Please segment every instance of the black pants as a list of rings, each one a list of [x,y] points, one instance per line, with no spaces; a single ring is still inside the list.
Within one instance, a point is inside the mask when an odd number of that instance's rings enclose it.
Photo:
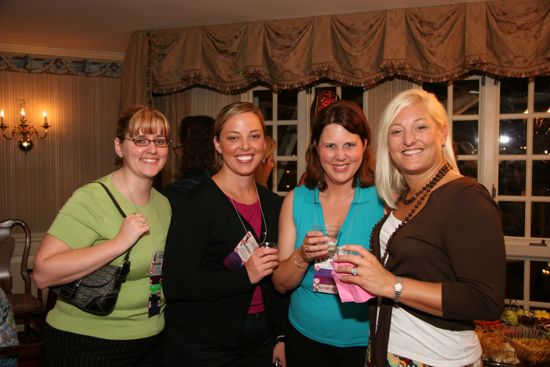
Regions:
[[[339,367],[364,367],[366,359],[367,347],[337,347],[326,344],[320,343],[308,338],[291,326],[285,340],[285,347],[287,367]]]
[[[92,337],[59,330],[46,323],[44,330],[44,346],[47,365],[51,367],[118,367],[122,366],[141,367],[158,367],[160,357],[159,353],[161,338],[160,334],[147,338],[131,340],[111,340]]]
[[[168,325],[165,330],[163,344],[163,367],[177,367],[182,366],[199,367],[268,367],[272,365],[273,340],[264,313],[257,315],[249,315],[246,319],[238,346],[234,347],[220,345],[193,338]]]

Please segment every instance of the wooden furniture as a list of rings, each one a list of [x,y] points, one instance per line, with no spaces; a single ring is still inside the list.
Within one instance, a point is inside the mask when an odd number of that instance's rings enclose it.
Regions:
[[[43,321],[45,314],[45,308],[43,303],[41,290],[38,290],[36,296],[32,294],[32,283],[31,274],[32,270],[29,268],[28,261],[30,253],[31,241],[31,233],[29,227],[24,221],[17,219],[8,219],[0,222],[0,283],[10,302],[13,310],[16,323],[24,325],[26,332],[32,329],[39,333],[39,325]],[[12,285],[13,277],[11,273],[11,262],[15,245],[15,241],[12,235],[12,229],[16,226],[22,227],[25,238],[20,271],[24,284],[24,293],[12,293]]]
[[[34,342],[30,343],[27,343],[16,346],[13,346],[0,348],[0,358],[17,358],[17,367],[45,367],[46,363],[44,357],[44,353],[43,351],[44,347],[42,342]]]

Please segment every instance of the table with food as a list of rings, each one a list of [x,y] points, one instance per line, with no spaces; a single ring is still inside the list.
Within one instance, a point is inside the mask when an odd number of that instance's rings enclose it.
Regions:
[[[515,306],[507,306],[504,311],[500,321],[476,321],[476,332],[482,345],[485,366],[511,366],[518,367],[522,366],[550,367],[550,312],[546,310],[528,310]]]

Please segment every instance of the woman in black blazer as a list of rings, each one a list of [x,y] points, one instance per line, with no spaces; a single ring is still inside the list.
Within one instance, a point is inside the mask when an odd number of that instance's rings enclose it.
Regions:
[[[174,211],[166,245],[163,286],[166,298],[164,345],[163,362],[167,366],[269,366],[276,361],[284,362],[284,343],[277,341],[277,336],[283,335],[287,312],[285,299],[273,290],[271,274],[279,262],[278,251],[263,244],[277,242],[278,220],[281,198],[254,182],[254,173],[263,156],[266,145],[264,122],[260,111],[254,104],[239,102],[224,107],[216,119],[214,130],[214,144],[221,167],[216,175],[195,187]],[[248,250],[241,250],[251,257],[243,261],[233,249],[248,237]]]

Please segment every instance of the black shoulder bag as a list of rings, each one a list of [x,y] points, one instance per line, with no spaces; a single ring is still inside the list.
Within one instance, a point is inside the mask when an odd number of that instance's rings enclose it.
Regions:
[[[130,270],[130,263],[129,258],[132,247],[126,252],[122,266],[116,266],[108,264],[103,266],[95,271],[80,279],[67,284],[53,287],[49,287],[60,299],[77,307],[82,310],[93,314],[102,316],[110,314],[115,307],[120,289],[126,278]],[[103,183],[98,182],[105,190],[124,219],[126,215],[108,188]]]

